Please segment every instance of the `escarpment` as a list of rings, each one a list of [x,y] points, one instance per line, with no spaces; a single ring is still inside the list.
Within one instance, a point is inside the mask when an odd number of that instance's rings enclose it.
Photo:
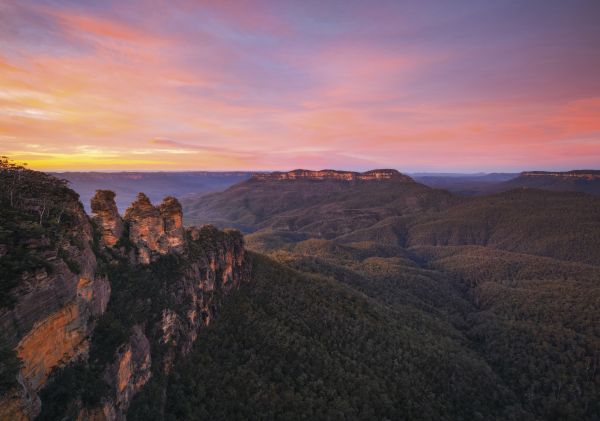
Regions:
[[[249,261],[246,257],[241,233],[234,231],[220,231],[211,226],[183,229],[181,204],[174,198],[168,197],[156,208],[142,192],[122,218],[118,213],[113,192],[100,189],[91,201],[92,219],[86,215],[77,195],[60,183],[60,197],[47,196],[53,205],[41,215],[36,196],[23,203],[23,209],[13,209],[2,195],[2,215],[12,235],[0,237],[0,265],[3,270],[11,269],[10,288],[0,307],[0,346],[11,354],[11,372],[3,369],[2,375],[12,379],[7,387],[0,388],[0,420],[20,420],[64,418],[72,419],[123,420],[133,399],[148,383],[165,376],[178,358],[188,353],[200,330],[214,318],[225,297],[250,277]],[[48,181],[53,178],[31,171],[34,176]],[[63,393],[58,400],[55,393]]]
[[[393,169],[377,169],[361,173],[348,171],[326,170],[315,171],[300,169],[287,172],[260,173],[253,175],[252,180],[269,181],[296,180],[308,180],[323,181],[327,180],[346,181],[368,181],[391,180],[397,180],[407,182],[414,181],[409,177]]]
[[[574,171],[558,172],[536,171],[527,171],[520,174],[521,177],[539,177],[570,178],[580,179],[587,180],[600,180],[600,170],[572,170]]]
[[[105,311],[110,294],[110,285],[106,277],[97,272],[97,260],[91,246],[93,242],[93,228],[78,199],[77,195],[56,181],[44,175],[26,172],[22,177],[45,186],[45,191],[36,191],[37,186],[22,185],[23,199],[21,203],[13,202],[13,207],[2,202],[3,229],[9,234],[1,236],[5,253],[1,258],[3,281],[12,278],[15,286],[5,293],[11,298],[12,304],[1,306],[0,311],[0,338],[21,362],[13,387],[0,397],[0,419],[30,419],[36,416],[40,409],[39,391],[47,382],[49,377],[54,370],[84,356],[87,352],[96,320]],[[46,208],[39,219],[39,206],[45,202]]]
[[[504,191],[514,189],[520,189],[524,188],[557,191],[567,191],[584,193],[596,195],[600,195],[600,170],[573,170],[575,171],[559,172],[533,171],[523,172],[517,177],[499,185],[494,189],[500,191]]]
[[[97,342],[92,342],[91,357],[93,361],[102,360],[98,355],[108,355],[107,364],[101,365],[101,376],[110,387],[96,407],[85,407],[86,414],[93,414],[101,419],[122,419],[138,393],[151,381],[153,390],[163,388],[164,375],[168,374],[177,359],[188,354],[200,331],[214,319],[227,296],[250,278],[250,265],[245,252],[242,235],[237,231],[220,231],[211,226],[187,228],[183,234],[181,246],[164,255],[155,255],[150,263],[133,265],[126,254],[112,262],[108,270],[108,276],[113,283],[113,294],[105,317],[118,325],[117,332],[124,330],[130,332],[129,340],[113,348],[106,346],[106,338],[99,337]]]
[[[159,382],[170,370],[177,358],[184,356],[189,352],[201,329],[214,318],[225,297],[250,278],[249,262],[246,257],[242,235],[237,231],[220,231],[211,226],[183,228],[181,206],[175,198],[167,197],[158,207],[154,207],[145,195],[141,194],[126,212],[124,236],[128,234],[127,240],[122,242],[133,247],[128,252],[125,246],[108,249],[103,258],[108,264],[108,276],[113,286],[113,295],[105,317],[116,322],[120,329],[130,332],[129,339],[113,349],[105,346],[105,338],[99,337],[97,342],[92,342],[91,358],[97,363],[97,354],[112,355],[100,369],[101,376],[110,387],[95,407],[82,407],[78,413],[103,419],[123,419],[136,394],[149,382]],[[164,387],[159,383],[154,388]],[[132,264],[131,253],[135,256]]]

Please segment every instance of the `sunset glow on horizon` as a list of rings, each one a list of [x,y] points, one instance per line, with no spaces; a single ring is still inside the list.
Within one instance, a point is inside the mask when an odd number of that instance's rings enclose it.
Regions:
[[[251,1],[0,1],[0,153],[38,170],[289,170],[294,168],[363,170],[386,167],[406,171],[481,171],[562,170],[600,167],[600,1],[459,1],[455,2]]]

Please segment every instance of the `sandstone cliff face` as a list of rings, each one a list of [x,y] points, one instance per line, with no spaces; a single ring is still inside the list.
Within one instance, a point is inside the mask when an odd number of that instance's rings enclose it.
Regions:
[[[95,408],[83,408],[80,413],[82,420],[87,417],[100,420],[123,420],[133,399],[146,384],[153,379],[153,372],[168,374],[177,359],[189,353],[202,328],[209,324],[228,295],[237,289],[242,282],[250,280],[250,267],[246,258],[242,235],[236,231],[220,231],[210,225],[200,228],[190,227],[181,238],[181,243],[175,254],[178,258],[177,267],[159,293],[164,306],[147,314],[144,326],[134,325],[129,341],[118,348],[114,362],[105,369],[104,378],[111,387],[109,395]],[[175,206],[174,229],[179,230],[179,206]],[[132,308],[148,301],[149,292],[147,296],[137,296],[139,303],[131,302]],[[151,270],[154,261],[140,267],[137,271]],[[164,210],[165,206],[161,215],[169,215]],[[114,294],[119,295],[119,291],[115,289]]]
[[[579,179],[591,181],[596,180],[600,180],[600,171],[596,170],[574,170],[576,171],[558,172],[534,171],[522,172],[521,175],[523,177],[549,177],[573,179]]]
[[[141,326],[137,325],[132,328],[132,333],[128,342],[121,347],[117,352],[117,357],[115,363],[108,367],[105,378],[108,384],[114,385],[116,392],[114,396],[106,400],[102,406],[102,413],[107,406],[114,406],[115,410],[110,412],[115,414],[115,419],[122,418],[122,414],[128,409],[132,399],[150,379],[151,375],[151,363],[152,365],[149,339],[144,335]]]
[[[48,268],[24,273],[18,286],[14,293],[16,302],[13,308],[0,310],[0,328],[4,337],[14,348],[17,355],[23,362],[19,375],[20,388],[11,394],[12,398],[0,404],[0,419],[14,419],[18,411],[25,419],[35,417],[39,411],[40,404],[37,393],[44,385],[53,369],[60,367],[85,354],[89,345],[89,336],[93,329],[95,320],[104,312],[110,295],[110,285],[106,279],[96,275],[96,258],[90,246],[93,239],[92,227],[79,202],[73,201],[66,204],[69,222],[61,224],[60,236],[53,245],[49,238],[43,237],[37,241],[31,241],[26,245],[30,254],[46,260]]]
[[[121,314],[127,314],[132,309],[145,309],[144,320],[127,328],[128,336],[114,351],[113,358],[93,370],[109,388],[98,404],[88,408],[77,394],[67,406],[80,420],[115,421],[124,420],[132,400],[153,378],[153,373],[168,373],[177,358],[189,352],[202,327],[210,323],[225,297],[250,277],[242,236],[238,231],[220,231],[211,226],[183,229],[181,204],[174,198],[168,197],[156,208],[141,192],[122,219],[117,210],[114,192],[100,189],[92,200],[92,208],[100,240],[99,249],[94,249],[94,227],[76,197],[67,207],[66,212],[69,216],[61,226],[61,234],[54,244],[46,237],[27,242],[26,247],[48,262],[48,266],[24,273],[14,293],[16,301],[13,307],[0,309],[0,327],[2,335],[22,361],[18,379],[19,385],[0,397],[0,420],[32,420],[43,410],[38,394],[43,387],[52,388],[60,369],[77,361],[89,370],[89,356],[95,340],[94,329],[101,315],[117,317],[108,305],[110,299],[122,303]],[[152,265],[166,255],[173,255],[177,271],[166,273],[163,286],[154,291],[144,291],[131,297],[116,284],[111,285],[111,272],[105,268],[115,266],[152,277],[155,272]],[[10,245],[2,244],[2,256],[13,252]],[[128,233],[128,242],[116,249],[116,244]],[[127,296],[128,302],[122,302],[123,293]],[[153,300],[161,306],[149,305]]]
[[[393,169],[383,169],[373,170],[361,173],[346,171],[326,170],[314,171],[300,169],[286,172],[261,173],[253,175],[252,179],[265,181],[286,180],[319,180],[355,181],[368,181],[391,180],[396,180],[408,182],[413,181],[411,178]]]
[[[126,412],[134,396],[144,387],[151,377],[151,346],[141,327],[137,325],[132,328],[129,340],[117,349],[115,361],[106,367],[104,374],[104,380],[112,389],[110,395],[102,398],[100,405],[90,408],[83,406],[81,402],[76,403],[80,407],[77,420],[82,421],[119,421],[126,420]]]
[[[183,218],[182,207],[178,200],[173,197],[166,197],[159,206],[159,211],[164,223],[164,241],[166,241],[166,246],[167,252],[176,252],[180,253],[183,249],[184,239]]]
[[[178,282],[176,287],[178,294],[174,307],[165,310],[162,314],[160,325],[161,340],[167,344],[171,344],[176,352],[171,357],[177,353],[184,355],[189,352],[199,330],[203,325],[208,325],[215,316],[215,312],[221,304],[224,297],[239,287],[242,282],[250,280],[250,269],[246,258],[242,235],[237,231],[220,231],[211,226],[205,226],[201,228],[192,227],[187,230],[189,257],[189,264],[185,266],[183,276]],[[167,372],[171,363],[168,356],[165,361],[165,365]]]
[[[129,226],[129,238],[136,247],[139,262],[147,264],[161,256],[172,252],[181,253],[183,246],[182,208],[178,200],[172,197],[168,197],[157,207],[153,206],[148,197],[144,193],[139,193],[137,199],[126,211],[125,220]]]
[[[91,208],[94,220],[102,231],[102,239],[105,245],[111,247],[115,246],[118,241],[121,237],[123,233],[123,221],[119,213],[114,199],[115,197],[115,193],[109,190],[97,190],[95,195],[91,200]]]

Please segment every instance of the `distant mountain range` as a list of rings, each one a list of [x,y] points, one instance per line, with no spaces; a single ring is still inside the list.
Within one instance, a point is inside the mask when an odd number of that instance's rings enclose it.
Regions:
[[[412,176],[415,180],[428,186],[447,190],[453,193],[465,196],[479,195],[519,188],[534,188],[555,191],[572,191],[593,194],[600,194],[600,170],[575,170],[564,172],[529,171],[519,173],[462,174],[413,174]]]
[[[0,274],[0,419],[120,419],[141,420],[254,419],[597,420],[600,416],[600,196],[518,187],[505,191],[468,197],[424,185],[411,177],[390,169],[355,172],[337,170],[215,174],[153,173],[82,175],[84,188],[165,189],[174,186],[171,193],[185,194],[187,178],[207,187],[239,181],[220,192],[185,196],[183,207],[171,196],[155,206],[143,193],[121,217],[111,190],[101,190],[93,197],[92,218],[85,214],[75,192],[48,175],[4,164],[0,179]],[[519,178],[540,180],[549,177],[595,181],[593,172],[575,172],[567,174],[523,174]],[[241,228],[247,235],[210,226],[183,228],[184,222]]]
[[[291,172],[262,173],[242,172],[210,172],[206,171],[184,172],[75,172],[53,173],[57,177],[68,180],[72,188],[79,193],[86,208],[89,212],[89,202],[96,190],[110,186],[116,193],[118,208],[123,212],[135,199],[138,192],[145,192],[152,201],[160,201],[165,195],[171,195],[180,199],[197,198],[209,193],[222,191],[233,185],[251,178],[253,174],[257,177],[286,177],[294,180],[300,172],[307,170],[296,170]],[[443,189],[460,196],[476,196],[518,188],[534,188],[557,191],[575,191],[593,194],[600,194],[600,179],[597,170],[579,170],[563,173],[549,172],[497,173],[462,174],[458,173],[416,173],[402,176],[436,189]],[[307,171],[317,179],[327,173],[330,179],[337,177],[376,177],[365,173],[326,170],[322,171]],[[381,177],[389,170],[377,170],[374,174]]]
[[[411,178],[394,170],[384,170],[384,172],[373,171],[365,173],[292,171],[288,173],[274,173],[270,175],[257,175],[222,192],[183,200],[187,223],[211,223],[221,227],[230,226],[249,232],[268,227],[300,233],[311,233],[323,238],[334,238],[358,229],[366,228],[379,221],[389,217],[400,217],[404,214],[442,206],[455,199],[446,191],[432,189],[416,182]]]
[[[517,177],[494,186],[492,190],[507,190],[515,188],[533,188],[556,191],[571,191],[587,193],[596,195],[600,194],[600,170],[576,170],[565,172],[555,172],[535,171],[523,172]]]
[[[427,186],[395,171],[384,177],[364,177],[373,173],[295,171],[254,177],[218,193],[183,201],[187,222],[232,226],[246,231],[246,245],[307,276],[317,276],[323,284],[344,285],[391,311],[389,320],[380,315],[371,328],[386,333],[397,320],[404,326],[418,326],[420,338],[433,338],[431,345],[419,344],[425,355],[445,342],[444,348],[455,340],[464,348],[445,349],[439,357],[449,352],[472,383],[456,380],[454,393],[490,391],[499,399],[495,408],[490,399],[476,410],[483,419],[596,419],[600,414],[598,380],[599,343],[597,302],[600,298],[600,197],[578,192],[547,191],[537,188],[523,188],[530,179],[545,181],[536,186],[549,186],[548,180],[567,188],[571,179],[595,182],[589,171],[560,174],[522,174],[512,182],[495,179],[493,186],[511,190],[473,196],[461,196]],[[274,312],[278,321],[303,318],[296,308],[312,308],[310,303],[327,299],[335,303],[342,293],[326,286],[308,300],[303,299],[305,284],[291,273],[270,274],[264,288],[277,284],[276,279],[290,280],[281,295],[290,301]],[[203,364],[201,369],[186,366],[184,378],[207,377],[220,365]],[[228,327],[215,334],[213,341],[247,319],[245,313],[231,310],[234,314]],[[334,344],[346,339],[335,323],[325,328]],[[378,364],[385,368],[380,375],[383,380],[395,365],[384,357]],[[435,404],[451,402],[449,390],[433,398]],[[353,307],[359,322],[366,325],[365,307]],[[393,351],[384,344],[371,348],[378,356]],[[198,351],[205,362],[221,348]],[[449,409],[442,411],[449,419],[472,419],[477,417],[449,415]],[[444,367],[443,361],[432,360],[423,367]],[[253,334],[270,336],[272,328],[266,327]],[[327,320],[333,308],[322,308],[321,317]],[[213,386],[227,394],[226,382]],[[480,405],[474,401],[460,401],[470,408]],[[268,362],[277,365],[280,358],[272,355]],[[387,390],[396,390],[397,383],[391,380]],[[329,343],[329,338],[320,337],[318,344]],[[417,382],[429,388],[436,382]],[[347,347],[356,356],[352,340]],[[259,351],[253,357],[262,361]],[[429,418],[415,414],[414,419]],[[420,361],[412,355],[409,361]]]
[[[303,241],[312,237],[346,243],[361,241],[373,241],[392,246],[482,245],[570,260],[574,254],[583,262],[600,261],[600,248],[596,247],[596,240],[590,237],[586,227],[600,217],[600,198],[574,192],[557,192],[523,188],[474,197],[455,196],[444,190],[428,187],[394,170],[384,170],[388,176],[360,179],[364,174],[373,175],[379,170],[363,173],[339,172],[295,172],[254,176],[221,192],[183,200],[184,213],[188,224],[210,223],[222,228],[233,227],[254,235],[249,237],[279,247],[282,243]]]
[[[469,196],[483,194],[487,193],[495,187],[502,183],[514,179],[520,175],[517,173],[480,173],[474,174],[442,173],[438,174],[432,173],[418,173],[411,175],[415,180],[428,186],[447,190],[453,193],[465,196]]]
[[[223,190],[231,185],[250,178],[253,173],[247,172],[218,172],[195,171],[191,172],[74,172],[52,173],[56,177],[68,180],[70,185],[80,196],[82,202],[89,212],[89,204],[97,189],[102,189],[108,186],[116,193],[117,207],[122,213],[134,201],[139,192],[145,192],[152,201],[158,202],[165,196],[169,195],[181,198],[191,194],[203,194]]]

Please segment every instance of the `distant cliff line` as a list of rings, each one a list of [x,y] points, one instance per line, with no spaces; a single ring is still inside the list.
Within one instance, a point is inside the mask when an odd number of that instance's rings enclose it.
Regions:
[[[0,420],[69,419],[104,421],[124,421],[133,398],[151,381],[150,387],[163,388],[159,381],[178,360],[189,353],[201,330],[215,318],[222,303],[245,282],[251,280],[251,260],[247,257],[242,234],[234,230],[220,231],[210,225],[184,228],[182,208],[176,197],[166,197],[157,207],[141,192],[122,217],[118,211],[113,190],[97,190],[91,201],[92,216],[87,215],[77,193],[69,188],[66,181],[15,164],[7,158],[0,157],[0,218],[5,229],[0,237],[0,354]]]
[[[560,172],[534,171],[530,171],[522,172],[520,176],[529,177],[540,177],[544,176],[548,177],[561,177],[580,178],[584,179],[593,180],[600,179],[600,170],[572,170],[574,171]]]
[[[393,169],[379,169],[363,172],[341,171],[328,169],[316,171],[301,169],[285,172],[257,173],[252,176],[252,180],[265,181],[298,180],[317,180],[321,181],[326,180],[351,181],[369,181],[396,180],[408,182],[414,182],[412,178]]]

